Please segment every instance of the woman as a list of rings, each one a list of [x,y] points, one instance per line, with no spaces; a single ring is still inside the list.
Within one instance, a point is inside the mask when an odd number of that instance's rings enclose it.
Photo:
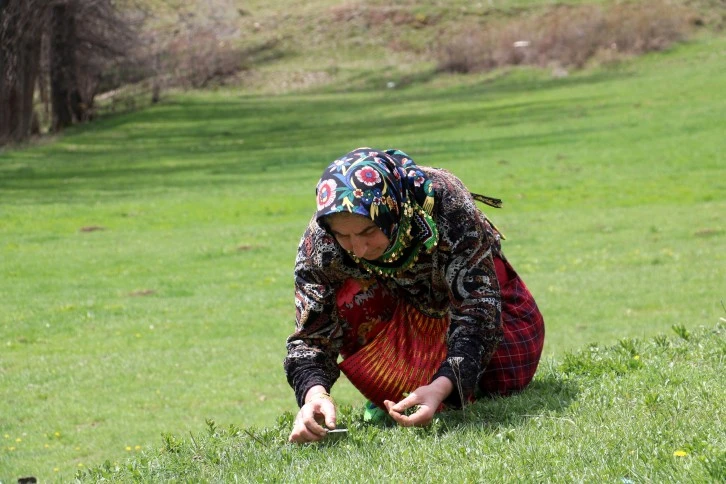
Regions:
[[[436,412],[446,407],[459,408],[479,395],[506,395],[523,389],[531,380],[538,365],[544,340],[544,323],[534,299],[501,252],[500,234],[475,205],[473,198],[498,207],[500,201],[469,193],[460,180],[445,170],[418,166],[402,151],[359,148],[330,163],[317,185],[317,211],[301,239],[295,268],[296,330],[288,339],[284,367],[300,408],[289,441],[300,443],[320,440],[336,425],[335,403],[328,392],[342,370],[357,389],[401,425],[428,425]],[[406,410],[417,406],[416,411],[408,416]]]

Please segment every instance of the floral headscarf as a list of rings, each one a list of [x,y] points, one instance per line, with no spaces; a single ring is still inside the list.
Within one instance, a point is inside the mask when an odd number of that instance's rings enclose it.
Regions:
[[[390,246],[382,258],[384,262],[395,263],[400,256],[407,253],[420,241],[428,251],[436,244],[438,235],[434,221],[431,217],[435,198],[432,182],[406,154],[399,150],[380,151],[369,148],[358,148],[331,163],[323,173],[317,187],[317,210],[316,219],[325,227],[323,218],[334,213],[347,212],[369,217],[379,229],[389,238]]]

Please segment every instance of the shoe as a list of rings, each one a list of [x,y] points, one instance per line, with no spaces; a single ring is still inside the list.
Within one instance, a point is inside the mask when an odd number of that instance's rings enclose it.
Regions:
[[[363,418],[365,423],[379,424],[384,422],[390,418],[388,414],[382,409],[378,407],[370,401],[366,401],[364,408],[364,414]]]

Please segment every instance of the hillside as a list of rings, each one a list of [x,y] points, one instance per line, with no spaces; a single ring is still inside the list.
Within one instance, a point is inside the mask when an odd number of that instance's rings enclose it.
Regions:
[[[630,55],[624,47],[626,42],[653,43],[650,48],[660,49],[683,36],[689,36],[704,30],[719,31],[725,26],[726,8],[723,0],[643,0],[632,2],[577,0],[490,0],[481,2],[428,0],[424,1],[405,0],[394,2],[378,0],[356,1],[314,0],[308,2],[220,0],[199,3],[191,0],[156,1],[155,20],[147,25],[148,29],[160,32],[155,38],[178,28],[180,18],[188,23],[189,44],[178,37],[174,42],[185,48],[177,55],[194,57],[195,63],[186,67],[198,70],[221,68],[229,61],[227,54],[240,57],[242,70],[236,75],[210,82],[236,85],[250,92],[275,93],[298,91],[382,89],[426,81],[439,76],[449,51],[462,56],[462,51],[474,48],[469,57],[486,57],[488,40],[481,35],[492,35],[501,49],[511,49],[505,54],[495,53],[505,65],[524,62],[521,55],[540,46],[545,51],[560,51],[561,57],[540,62],[551,70],[554,65],[561,75],[583,56],[595,64],[612,61]],[[621,36],[596,39],[582,35],[585,31],[604,28],[611,31],[619,27],[625,30]],[[610,12],[616,17],[600,25],[596,19]],[[617,40],[621,45],[615,58],[609,49]],[[512,48],[514,41],[530,42],[529,47]],[[216,55],[206,44],[215,40]],[[559,38],[569,29],[573,30],[572,37]],[[583,51],[578,54],[564,52],[572,49]]]

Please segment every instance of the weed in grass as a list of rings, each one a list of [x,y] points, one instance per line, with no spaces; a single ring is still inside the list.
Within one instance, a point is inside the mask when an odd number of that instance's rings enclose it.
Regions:
[[[710,478],[715,482],[722,482],[726,481],[726,450],[722,449],[713,449],[710,453],[701,457],[701,460]]]
[[[677,324],[672,326],[672,330],[681,338],[687,342],[690,338],[690,334],[689,332],[684,325],[680,324]]]

